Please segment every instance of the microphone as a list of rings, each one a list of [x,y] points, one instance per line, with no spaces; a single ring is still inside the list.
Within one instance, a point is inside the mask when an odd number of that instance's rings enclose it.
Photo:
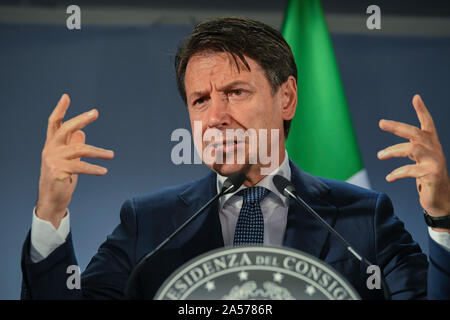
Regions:
[[[131,297],[133,292],[137,276],[140,272],[147,261],[157,253],[163,249],[167,244],[187,226],[193,221],[197,218],[219,198],[224,195],[230,193],[234,192],[240,188],[246,178],[245,174],[241,172],[237,172],[228,177],[223,184],[221,191],[211,199],[201,208],[193,215],[187,220],[154,249],[154,250],[143,257],[133,270],[129,278],[125,294],[126,297]]]
[[[294,185],[287,179],[280,175],[275,175],[273,178],[273,182],[278,191],[286,197],[291,198],[295,200],[305,208],[314,218],[318,220],[323,227],[324,227],[340,241],[353,256],[361,262],[369,266],[374,265],[359,253],[333,228],[313,209],[302,199],[297,195]],[[385,280],[383,273],[380,273],[381,277],[380,281],[383,289],[384,296],[386,300],[391,300],[391,294],[388,286]]]

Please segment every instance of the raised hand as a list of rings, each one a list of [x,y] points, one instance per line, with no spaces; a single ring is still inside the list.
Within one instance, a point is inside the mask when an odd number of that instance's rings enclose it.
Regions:
[[[63,119],[70,104],[70,97],[64,93],[49,118],[46,141],[42,153],[41,171],[40,174],[38,199],[36,206],[36,214],[39,218],[50,221],[57,229],[61,220],[66,215],[66,209],[70,202],[73,193],[76,187],[79,174],[104,175],[108,172],[106,168],[91,164],[81,161],[81,157],[108,159],[114,158],[114,154],[112,151],[88,145],[85,144],[85,134],[81,129],[98,118],[98,111],[94,109],[88,112],[81,114],[63,123]]]
[[[409,177],[415,178],[421,206],[427,211],[429,215],[436,217],[450,215],[450,182],[446,165],[446,161],[433,120],[423,101],[419,95],[414,95],[412,102],[421,125],[420,129],[414,126],[399,122],[387,120],[380,120],[379,125],[382,130],[387,131],[409,140],[408,142],[402,143],[388,147],[378,153],[378,158],[384,160],[396,157],[407,157],[416,163],[403,166],[392,171],[385,179],[390,182]]]

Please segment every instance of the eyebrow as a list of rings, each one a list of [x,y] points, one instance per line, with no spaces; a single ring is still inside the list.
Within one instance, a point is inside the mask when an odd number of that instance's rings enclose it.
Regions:
[[[220,88],[219,87],[219,91],[225,91],[229,90],[234,87],[241,85],[247,86],[251,86],[251,84],[245,81],[240,80],[236,80]],[[198,97],[204,96],[208,91],[195,91],[190,95],[190,99],[194,99]]]
[[[234,81],[221,88],[220,90],[224,91],[229,90],[234,87],[239,86],[250,86],[251,88],[251,84],[248,82],[240,80],[235,80],[237,81]]]

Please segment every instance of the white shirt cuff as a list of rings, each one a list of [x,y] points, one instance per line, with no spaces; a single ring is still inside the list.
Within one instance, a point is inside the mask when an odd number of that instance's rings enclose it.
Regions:
[[[428,227],[428,231],[430,236],[434,241],[440,245],[445,249],[450,252],[450,233],[444,232],[438,232],[434,230],[430,227]]]
[[[36,263],[46,258],[58,247],[65,242],[70,230],[70,218],[69,220],[70,213],[68,209],[66,216],[62,220],[57,230],[51,222],[37,218],[34,207],[33,212],[33,216],[31,232],[31,237],[30,256],[32,261]]]

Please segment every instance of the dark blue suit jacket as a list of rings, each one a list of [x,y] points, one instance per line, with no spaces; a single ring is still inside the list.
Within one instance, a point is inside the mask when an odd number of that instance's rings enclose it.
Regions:
[[[216,194],[216,174],[212,172],[204,178],[128,200],[123,204],[120,214],[121,222],[107,238],[82,274],[81,289],[67,289],[67,266],[77,264],[70,233],[65,243],[52,252],[47,258],[34,264],[30,258],[30,232],[23,246],[22,259],[23,282],[22,287],[22,298],[41,299],[75,299],[88,298],[99,299],[122,298],[131,271],[141,258],[151,251],[172,232]],[[293,182],[299,195],[362,254],[370,261],[378,265],[384,273],[394,299],[450,298],[450,254],[430,239],[430,264],[418,245],[404,228],[403,223],[394,215],[390,199],[384,194],[364,189],[345,183],[314,177],[302,171],[290,161]],[[367,275],[364,267],[298,204],[292,201],[289,207],[286,230],[283,245],[303,251],[323,260],[344,275],[364,299],[382,299],[382,290],[369,290],[366,286]],[[154,292],[173,271],[187,261],[205,252],[224,246],[217,204],[192,224],[158,255],[154,257],[148,275],[149,290]],[[427,297],[427,276],[429,288]]]

